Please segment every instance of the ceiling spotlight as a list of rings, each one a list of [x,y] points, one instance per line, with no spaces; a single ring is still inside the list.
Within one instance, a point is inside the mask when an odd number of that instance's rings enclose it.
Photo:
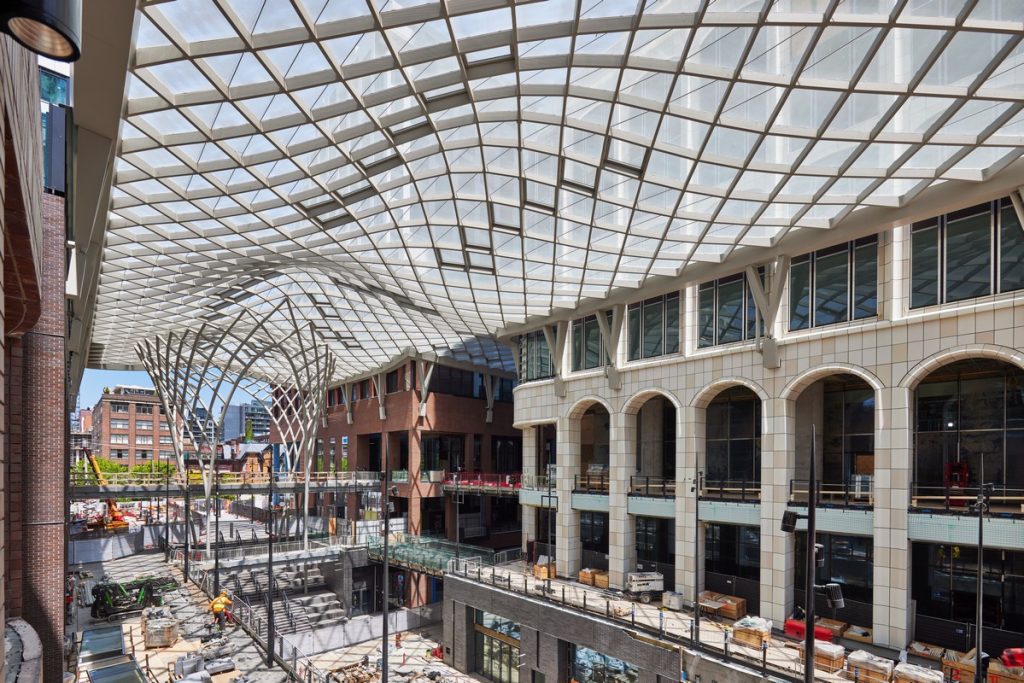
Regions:
[[[76,62],[81,54],[81,0],[7,0],[0,12],[0,29],[11,36],[24,47],[38,55],[65,62]]]

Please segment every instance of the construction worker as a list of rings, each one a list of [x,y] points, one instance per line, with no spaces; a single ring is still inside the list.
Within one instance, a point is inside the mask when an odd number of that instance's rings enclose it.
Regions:
[[[218,596],[211,601],[210,607],[220,631],[223,631],[228,613],[227,608],[233,605],[226,590],[222,590]]]

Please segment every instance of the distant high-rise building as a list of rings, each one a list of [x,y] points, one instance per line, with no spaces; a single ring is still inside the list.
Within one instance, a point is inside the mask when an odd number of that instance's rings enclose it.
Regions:
[[[224,441],[235,439],[244,439],[247,431],[247,424],[251,423],[252,437],[254,441],[263,441],[269,438],[271,423],[270,414],[265,404],[257,400],[253,400],[248,403],[229,406],[225,413],[222,431]]]

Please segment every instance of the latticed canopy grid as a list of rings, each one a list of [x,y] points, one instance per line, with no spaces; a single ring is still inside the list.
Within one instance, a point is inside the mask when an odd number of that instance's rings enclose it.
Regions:
[[[93,338],[98,365],[131,365],[136,340],[289,297],[336,353],[339,377],[366,371],[411,346],[422,350],[463,345],[465,354],[511,370],[511,357],[483,337],[495,330],[665,275],[684,275],[689,264],[726,263],[738,249],[771,247],[793,233],[838,228],[861,207],[903,207],[930,186],[950,180],[985,181],[1019,158],[1024,140],[1024,3],[1017,0],[485,0],[155,0],[140,3]]]

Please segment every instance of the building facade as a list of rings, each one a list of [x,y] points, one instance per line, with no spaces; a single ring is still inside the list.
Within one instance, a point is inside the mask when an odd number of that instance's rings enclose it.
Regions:
[[[130,467],[135,465],[152,463],[156,460],[173,462],[175,458],[172,437],[166,417],[163,413],[159,398],[153,388],[118,385],[104,392],[93,409],[92,443],[95,455]]]
[[[402,356],[372,375],[360,376],[328,391],[327,424],[319,433],[319,462],[332,464],[339,471],[383,471],[386,457],[394,488],[392,524],[414,535],[442,537],[454,541],[498,549],[518,546],[521,533],[517,493],[522,463],[520,435],[512,425],[512,403],[513,373],[437,358],[431,360]],[[428,582],[428,576],[407,572],[395,572],[392,595],[403,594],[402,603],[413,607],[439,598],[440,580]],[[350,495],[343,514],[348,520],[377,519],[380,498],[361,501]]]
[[[269,437],[271,429],[271,416],[266,406],[258,400],[253,400],[247,403],[228,406],[224,413],[222,433],[222,437],[225,442],[233,440],[244,440],[251,424],[252,439],[257,442],[265,440]]]
[[[969,508],[981,481],[994,484],[983,559],[986,640],[996,652],[1024,638],[1024,393],[1024,235],[1021,197],[1002,197],[807,254],[793,253],[727,277],[600,308],[588,317],[558,321],[518,336],[522,382],[515,391],[515,425],[523,430],[523,550],[534,556],[536,543],[554,542],[558,575],[572,576],[583,567],[607,568],[613,587],[638,568],[658,569],[687,597],[704,588],[745,596],[753,610],[779,624],[802,602],[804,534],[780,531],[783,512],[806,506],[809,458],[814,454],[820,485],[817,540],[826,552],[820,578],[841,584],[847,599],[842,620],[869,628],[875,644],[901,649],[915,638],[965,650],[962,622],[974,622],[977,523]]]

